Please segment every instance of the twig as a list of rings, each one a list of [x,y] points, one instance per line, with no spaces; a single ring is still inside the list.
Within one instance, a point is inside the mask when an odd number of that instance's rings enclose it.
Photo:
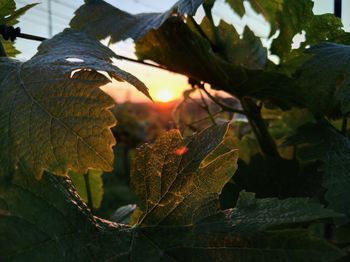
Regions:
[[[192,101],[194,103],[199,107],[203,109],[204,109],[204,106],[195,99],[193,99],[193,98],[189,96],[189,98],[188,99]]]
[[[226,111],[222,110],[211,114],[211,116],[208,116],[204,118],[197,120],[191,123],[190,125],[195,125],[201,122],[211,119],[212,116],[213,118],[218,115],[225,112]]]
[[[8,27],[4,25],[1,25],[0,29],[0,33],[3,35],[5,40],[11,39],[12,41],[16,39],[17,37],[30,40],[39,41],[43,41],[48,39],[40,36],[39,36],[28,34],[21,33],[20,30],[16,30],[19,28],[14,29],[13,27]],[[121,60],[124,60],[144,65],[157,68],[160,69],[169,71],[168,69],[163,66],[150,63],[140,60],[135,59],[120,55],[117,54],[117,58]]]
[[[210,110],[210,108],[205,99],[201,91],[201,89],[199,89],[199,91],[203,105],[203,108],[208,114],[209,119],[212,121],[213,125],[216,125],[216,122]]]
[[[28,34],[20,33],[19,33],[17,37],[30,40],[39,41],[41,42],[42,41],[46,40],[46,38],[38,36]]]
[[[200,89],[204,91],[207,96],[215,103],[219,106],[225,111],[232,112],[240,114],[245,115],[245,112],[242,110],[236,109],[229,106],[223,103],[218,99],[212,95],[206,90],[204,86],[201,86]]]

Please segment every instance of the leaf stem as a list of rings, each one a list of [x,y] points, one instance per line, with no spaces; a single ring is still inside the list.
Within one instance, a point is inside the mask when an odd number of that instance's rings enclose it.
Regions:
[[[88,171],[85,175],[84,173],[84,178],[86,186],[87,198],[88,199],[87,204],[91,211],[92,213],[93,209],[93,205],[91,189],[89,177],[89,173]]]
[[[261,116],[260,109],[252,99],[246,97],[240,100],[244,111],[252,128],[252,130],[256,137],[263,153],[268,156],[275,157],[280,157],[275,141],[269,132],[267,126],[265,122]]]

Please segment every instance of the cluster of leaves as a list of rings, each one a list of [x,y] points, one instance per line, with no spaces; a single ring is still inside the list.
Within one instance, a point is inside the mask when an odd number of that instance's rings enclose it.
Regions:
[[[167,12],[132,15],[122,11],[101,0],[90,0],[77,10],[69,29],[42,43],[35,57],[24,63],[4,57],[0,59],[0,233],[0,261],[97,261],[155,261],[166,260],[225,261],[229,260],[248,261],[333,261],[344,256],[350,241],[341,231],[347,232],[349,224],[350,174],[348,170],[350,146],[345,127],[342,134],[330,123],[332,118],[346,117],[349,112],[348,98],[349,80],[349,34],[343,31],[341,21],[332,15],[315,16],[312,12],[312,1],[261,1],[226,0],[239,17],[250,7],[264,16],[271,26],[270,37],[278,33],[270,48],[266,48],[250,28],[246,27],[241,37],[234,26],[223,21],[215,25],[212,12],[215,0],[180,0]],[[185,139],[176,129],[165,133],[151,145],[145,144],[137,151],[131,173],[131,185],[141,202],[131,217],[115,220],[132,221],[128,224],[108,222],[92,215],[91,209],[98,207],[101,200],[101,171],[112,170],[114,137],[110,129],[116,122],[110,111],[114,101],[99,88],[112,78],[128,82],[149,97],[147,88],[135,77],[113,65],[111,59],[119,57],[97,41],[108,36],[111,43],[131,37],[136,41],[136,54],[141,59],[150,59],[171,70],[230,93],[239,99],[257,139],[246,133],[233,139],[233,132],[228,123],[217,124]],[[24,10],[15,11],[13,0],[0,0],[1,8],[0,21],[15,20]],[[297,49],[290,49],[294,36],[304,30],[306,39]],[[331,236],[321,230],[327,238],[314,232],[315,222],[326,228],[336,226]],[[206,17],[198,24],[193,17],[201,4]],[[269,51],[279,56],[281,62],[277,66],[267,59]],[[231,195],[229,209],[223,209],[224,195]],[[79,191],[79,197],[70,179],[65,176],[68,172]],[[257,105],[257,100],[267,105],[262,111]],[[93,188],[85,185],[98,181]],[[307,122],[294,136],[290,135]],[[81,198],[90,204],[90,210]],[[250,138],[256,143],[246,143]]]

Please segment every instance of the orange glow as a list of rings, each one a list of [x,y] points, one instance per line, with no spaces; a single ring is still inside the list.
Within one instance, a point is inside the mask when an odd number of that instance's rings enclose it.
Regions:
[[[177,149],[175,153],[177,154],[175,155],[183,155],[187,153],[188,152],[188,148],[185,146],[186,147],[182,147],[178,149]]]
[[[153,95],[154,100],[159,102],[163,102],[164,103],[169,102],[178,98],[179,98],[177,94],[176,94],[174,89],[166,88],[160,88],[156,90],[155,91]]]

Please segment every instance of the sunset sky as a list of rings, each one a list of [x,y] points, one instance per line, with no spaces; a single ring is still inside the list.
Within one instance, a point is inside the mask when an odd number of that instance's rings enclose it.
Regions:
[[[140,78],[150,89],[151,94],[155,100],[170,100],[173,98],[179,98],[184,90],[188,88],[187,78],[180,75],[133,63],[119,60],[114,62],[116,65]],[[218,22],[220,17],[227,22],[239,25],[236,29],[241,32],[246,24],[255,29],[255,33],[259,36],[267,36],[269,33],[269,27],[263,17],[248,9],[246,16],[242,19],[232,13],[229,7],[221,0],[214,8],[213,12]],[[22,32],[46,37],[50,37],[49,21],[47,12],[48,4],[47,0],[41,0],[39,5],[35,7],[20,19],[20,25]],[[108,2],[123,10],[131,13],[150,12],[161,12],[166,10],[174,4],[177,0],[108,0]],[[73,16],[75,11],[83,2],[83,0],[68,1],[60,0],[52,0],[52,34],[58,33],[68,26],[70,20]],[[120,102],[127,100],[137,102],[147,100],[144,96],[135,89],[125,84],[118,82],[113,82],[110,86],[114,98]],[[36,52],[37,42],[22,39],[18,39],[16,43],[17,48],[23,53],[17,57],[24,60],[28,59]],[[132,40],[128,40],[110,47],[118,54],[136,58],[134,52],[134,46]],[[315,0],[314,12],[318,14],[333,12],[333,0]],[[344,23],[346,30],[350,31],[350,15],[345,15],[345,11],[350,9],[350,1],[343,1],[343,11]],[[39,1],[20,0],[16,0],[17,6],[20,7],[26,4],[38,2]],[[197,14],[197,18],[200,19],[204,12],[200,9]],[[268,45],[268,41],[264,44]]]

